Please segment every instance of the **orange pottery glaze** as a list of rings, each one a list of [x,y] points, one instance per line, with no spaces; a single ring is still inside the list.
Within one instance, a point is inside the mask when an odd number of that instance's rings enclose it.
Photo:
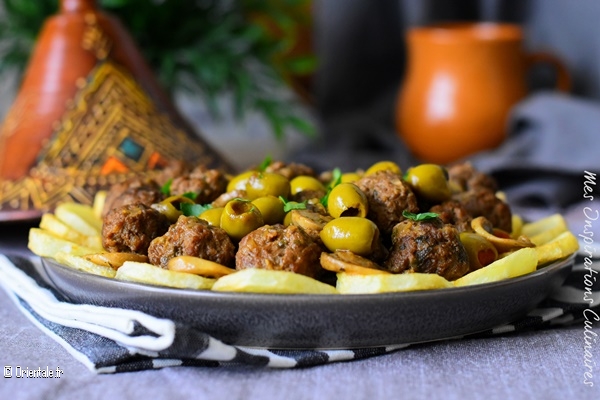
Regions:
[[[71,201],[91,204],[97,191],[139,175],[154,177],[173,162],[184,161],[194,165],[200,164],[232,171],[231,166],[192,127],[178,111],[167,94],[161,87],[130,35],[117,19],[98,9],[94,0],[61,0],[58,13],[47,19],[41,30],[17,95],[0,129],[0,221],[30,218],[52,209],[60,202]]]
[[[550,54],[526,54],[522,47],[522,29],[517,25],[490,23],[453,23],[427,27],[413,28],[407,32],[408,55],[408,66],[396,107],[396,127],[399,134],[413,154],[424,161],[444,164],[452,162],[479,151],[495,148],[505,140],[507,116],[512,106],[527,95],[527,71],[532,64],[542,62],[553,64],[557,71],[557,89],[567,91],[570,87],[569,75],[560,61]]]

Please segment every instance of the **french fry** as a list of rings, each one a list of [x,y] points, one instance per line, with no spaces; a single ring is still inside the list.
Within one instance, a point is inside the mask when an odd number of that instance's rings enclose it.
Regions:
[[[98,249],[91,248],[59,237],[46,230],[39,228],[31,228],[29,232],[28,243],[28,248],[35,254],[41,257],[46,257],[55,258],[56,254],[60,252],[76,255],[84,255],[98,252]]]
[[[87,236],[100,236],[102,229],[102,221],[95,216],[93,208],[87,205],[71,202],[62,203],[57,206],[54,212],[57,218],[65,224],[81,234]]]
[[[96,264],[86,259],[82,256],[77,256],[70,253],[58,252],[55,256],[55,260],[60,263],[75,269],[85,272],[110,278],[114,278],[116,273],[114,269],[109,267]]]
[[[107,191],[103,190],[101,190],[96,192],[92,206],[93,212],[95,216],[99,219],[101,219],[102,213],[107,195]]]
[[[422,290],[439,289],[453,287],[452,283],[441,276],[436,274],[418,273],[390,274],[376,274],[366,275],[347,273],[342,272],[337,274],[337,283],[336,287],[339,293],[344,294],[370,294],[390,292],[401,292]]]
[[[535,235],[530,237],[531,241],[538,246],[542,245],[549,242],[557,237],[564,232],[568,231],[568,227],[565,220],[562,218],[556,218],[554,221],[552,226],[545,230]]]
[[[160,286],[164,286],[176,288],[195,289],[210,289],[215,282],[215,279],[204,278],[197,275],[182,272],[172,271],[146,263],[127,261],[116,271],[115,279],[142,283]]]
[[[265,293],[288,294],[334,294],[338,293],[335,287],[321,282],[307,276],[288,271],[272,270],[253,268],[248,268],[222,277],[217,280],[211,290],[226,292],[244,292]]]
[[[562,233],[550,241],[542,245],[535,248],[538,259],[538,265],[544,265],[554,261],[556,261],[566,257],[576,252],[579,248],[578,238],[569,231],[567,231]]]
[[[549,230],[557,226],[567,226],[566,222],[563,216],[559,214],[554,214],[549,216],[542,218],[536,221],[525,223],[522,228],[522,234],[530,238]]]
[[[524,222],[521,216],[516,214],[513,214],[511,218],[512,218],[512,227],[511,238],[516,239],[522,235],[522,230],[524,223]]]
[[[86,236],[78,232],[58,219],[54,214],[46,213],[42,215],[39,227],[46,230],[59,237],[86,247],[98,249],[97,250],[103,252],[102,239],[99,235],[91,236]]]
[[[519,276],[535,271],[538,264],[538,255],[536,248],[526,247],[515,251],[478,270],[469,273],[453,282],[456,287],[494,282]]]

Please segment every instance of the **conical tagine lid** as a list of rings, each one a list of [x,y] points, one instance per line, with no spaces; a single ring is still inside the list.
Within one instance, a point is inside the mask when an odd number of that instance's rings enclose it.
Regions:
[[[231,170],[229,164],[195,132],[180,114],[161,87],[130,36],[117,19],[97,9],[95,0],[61,0],[59,13],[45,22],[33,52],[21,86],[0,130],[0,220],[35,218],[64,201],[76,201],[90,205],[97,191],[140,174],[152,176],[173,161],[183,161]]]

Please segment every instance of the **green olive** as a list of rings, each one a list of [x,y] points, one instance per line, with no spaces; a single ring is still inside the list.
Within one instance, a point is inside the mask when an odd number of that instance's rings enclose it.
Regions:
[[[223,213],[224,207],[214,207],[207,210],[200,214],[199,218],[204,220],[206,221],[211,225],[216,226],[220,226],[220,221],[222,213]]]
[[[231,238],[235,240],[241,240],[245,235],[258,228],[264,225],[264,219],[258,208],[252,203],[248,201],[239,199],[234,199],[227,203],[223,210],[220,220],[220,227],[224,229]]]
[[[341,217],[328,222],[323,228],[320,233],[320,237],[326,247],[333,252],[337,250],[348,250],[360,256],[367,256],[372,253],[378,244],[379,236],[379,231],[377,227],[371,220],[360,217]]]
[[[264,224],[272,225],[282,223],[286,214],[284,210],[284,205],[282,201],[277,197],[270,195],[253,199],[252,203],[258,208],[262,215],[264,220]]]
[[[354,182],[358,180],[363,176],[357,172],[346,172],[348,173],[343,173],[341,177],[341,182],[344,183],[350,183]]]
[[[227,192],[230,192],[234,190],[245,190],[247,181],[252,175],[256,173],[256,171],[248,170],[237,175],[232,178],[229,182],[226,189]]]
[[[165,215],[171,223],[175,223],[182,214],[180,210],[180,204],[183,203],[195,204],[195,202],[189,198],[181,195],[171,196],[158,203],[152,204],[151,207],[156,210]]]
[[[261,197],[271,195],[277,197],[281,196],[287,199],[290,194],[290,183],[287,178],[277,173],[261,172],[254,172],[249,178],[247,182],[245,188],[248,198],[251,200]]]
[[[314,177],[305,175],[301,175],[294,178],[290,181],[290,187],[292,195],[300,192],[308,190],[315,191],[320,191],[324,192],[327,190],[321,181]]]
[[[471,271],[484,267],[495,261],[498,257],[498,254],[497,250],[493,244],[482,236],[476,233],[470,232],[462,232],[460,235],[460,240],[467,252]]]
[[[451,196],[451,191],[448,179],[448,174],[445,168],[436,164],[421,164],[414,167],[409,168],[406,175],[405,180],[410,186],[419,198],[428,202],[439,203],[449,199]]]
[[[402,171],[398,164],[392,161],[381,161],[372,165],[365,171],[365,175],[370,175],[375,173],[379,171],[389,171],[401,175]]]
[[[329,194],[327,202],[327,207],[329,214],[335,218],[343,217],[345,216],[366,217],[368,212],[368,200],[364,192],[359,187],[352,183],[340,183],[333,188]]]

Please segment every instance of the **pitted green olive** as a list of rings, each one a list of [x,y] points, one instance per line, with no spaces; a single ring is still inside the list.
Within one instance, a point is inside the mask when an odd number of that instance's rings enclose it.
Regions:
[[[301,175],[294,178],[290,181],[290,187],[292,195],[300,192],[308,190],[315,191],[320,191],[324,192],[327,190],[321,181],[314,177],[306,175]]]
[[[171,223],[175,223],[179,217],[182,213],[180,210],[180,204],[183,203],[195,204],[195,202],[189,198],[181,195],[171,196],[158,203],[152,204],[151,207],[156,210],[165,215]]]
[[[348,250],[360,256],[367,256],[372,253],[378,243],[379,237],[379,231],[377,227],[371,220],[360,217],[341,217],[328,222],[323,228],[320,233],[320,238],[328,249],[333,252],[337,250]]]
[[[365,175],[370,175],[375,173],[379,171],[389,171],[401,175],[402,173],[401,169],[398,164],[392,161],[381,161],[372,165],[365,171]]]
[[[224,229],[231,238],[235,240],[241,240],[245,235],[258,228],[264,225],[264,219],[258,208],[252,203],[248,201],[239,199],[234,199],[227,203],[223,210],[220,220],[220,227]]]
[[[224,207],[214,207],[205,211],[200,214],[199,218],[204,220],[206,221],[211,225],[216,226],[220,226],[220,221],[222,213],[223,213]]]
[[[252,175],[256,173],[256,171],[248,170],[237,175],[232,178],[229,182],[226,189],[227,192],[230,192],[234,190],[245,190],[247,181]]]
[[[252,200],[252,203],[258,208],[262,215],[264,220],[264,224],[272,225],[282,223],[286,214],[284,210],[284,205],[282,201],[278,198],[272,195],[268,195]]]
[[[246,183],[246,188],[247,197],[251,200],[261,197],[271,195],[277,197],[281,196],[287,199],[290,194],[290,181],[285,177],[276,173],[262,172],[254,172],[249,178]]]
[[[362,176],[360,173],[356,172],[346,172],[348,173],[343,173],[341,177],[341,183],[351,183],[356,181],[360,179]]]
[[[355,216],[356,217],[366,217],[368,212],[368,200],[364,192],[359,187],[352,183],[340,183],[333,188],[329,194],[327,202],[327,207],[329,214],[335,218]]]
[[[445,168],[436,164],[421,164],[414,167],[409,168],[406,175],[405,180],[416,194],[420,198],[428,202],[439,203],[449,199],[451,196],[451,191],[448,179],[448,174]]]
[[[492,243],[479,234],[470,232],[462,232],[460,235],[460,240],[467,252],[471,271],[484,267],[492,263],[498,258],[498,254],[497,250]]]

